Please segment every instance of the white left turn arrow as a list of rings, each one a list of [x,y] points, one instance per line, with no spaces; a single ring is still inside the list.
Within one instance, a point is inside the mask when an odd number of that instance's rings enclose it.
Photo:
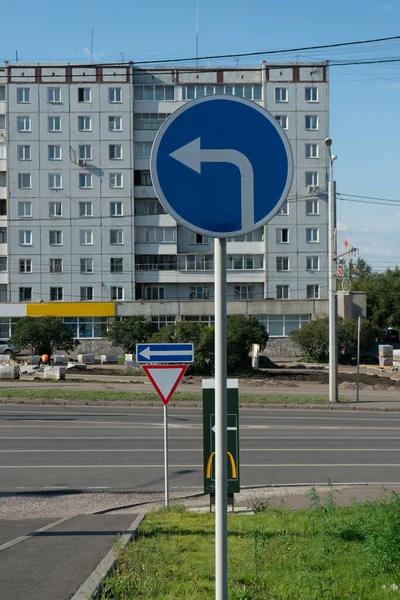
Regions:
[[[252,227],[255,221],[254,214],[254,173],[253,168],[248,158],[242,153],[233,149],[201,149],[201,138],[199,137],[170,154],[171,157],[201,175],[201,164],[206,162],[211,163],[228,163],[232,164],[238,168],[240,172],[241,182],[241,229],[246,229]]]
[[[150,360],[150,357],[159,357],[175,355],[180,356],[186,356],[191,354],[191,350],[169,350],[165,351],[157,350],[152,350],[148,347],[139,352],[139,356],[142,356],[148,360]]]
[[[227,431],[236,431],[237,429],[237,427],[227,427]],[[215,424],[212,428],[211,426],[211,430],[215,433]]]

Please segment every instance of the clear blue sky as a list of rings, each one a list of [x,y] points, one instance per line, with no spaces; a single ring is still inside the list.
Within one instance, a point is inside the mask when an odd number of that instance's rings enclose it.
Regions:
[[[17,3],[8,3],[2,24],[2,59],[14,60],[17,49],[20,61],[88,61],[92,26],[94,30],[94,60],[103,61],[124,59],[136,61],[151,59],[193,56],[195,51],[195,28],[197,0],[155,0],[148,2],[141,0],[121,0],[111,3],[100,0],[71,0],[65,3],[21,0]],[[199,0],[199,54],[206,55],[269,50],[400,35],[400,0],[377,2],[370,0],[312,0],[273,2],[266,0]],[[400,200],[399,178],[400,158],[398,142],[400,138],[400,63],[373,66],[367,65],[332,67],[330,74],[330,134],[334,141],[332,149],[339,156],[334,166],[338,192],[364,196],[373,196]],[[400,262],[400,205],[392,207],[340,201],[338,205],[339,227],[350,227],[351,242],[377,270]],[[373,45],[281,55],[280,60],[322,60],[400,57],[400,40]],[[239,64],[259,64],[262,57],[240,60]],[[232,59],[218,64],[237,64]]]

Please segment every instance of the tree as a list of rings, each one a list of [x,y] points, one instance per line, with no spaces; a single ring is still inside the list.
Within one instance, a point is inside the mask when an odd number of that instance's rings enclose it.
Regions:
[[[351,259],[349,262],[349,275],[353,283],[354,282],[361,282],[372,276],[373,270],[371,266],[363,258],[359,257],[355,260]]]
[[[245,367],[249,367],[249,354],[251,350],[252,344],[260,344],[260,350],[264,349],[267,343],[269,336],[264,326],[255,317],[240,315],[233,315],[228,317],[227,322],[227,342],[228,370],[232,372]]]
[[[383,273],[372,272],[371,275],[359,280],[352,281],[352,289],[355,291],[365,291],[367,296],[367,315],[373,325],[381,329],[389,326],[400,327],[400,270],[397,266],[392,269],[388,269]]]
[[[329,356],[329,322],[327,318],[322,319],[316,319],[305,325],[299,330],[292,331],[290,335],[299,349],[303,352],[307,359],[313,362],[328,362]],[[344,363],[350,362],[356,351],[357,345],[357,335],[358,325],[356,319],[347,319],[339,318],[338,323],[338,352],[339,362]],[[361,324],[360,346],[362,350],[368,350],[372,345],[376,339],[378,331],[369,321],[364,320]]]
[[[25,348],[35,355],[39,355],[46,354],[51,356],[55,350],[62,350],[66,352],[72,351],[78,346],[80,342],[74,339],[73,332],[60,318],[48,316],[43,317],[25,317],[19,320],[16,324],[15,331],[10,340],[12,344],[19,348]]]
[[[114,321],[109,324],[109,327],[105,337],[112,342],[114,346],[118,346],[122,347],[125,353],[136,354],[136,343],[144,343],[149,340],[153,332],[151,323],[141,316],[130,316],[121,321]]]

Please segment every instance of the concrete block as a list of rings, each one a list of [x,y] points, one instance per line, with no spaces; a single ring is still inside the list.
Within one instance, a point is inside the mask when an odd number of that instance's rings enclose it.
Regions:
[[[10,360],[11,358],[9,354],[0,354],[0,363],[10,363]]]
[[[68,357],[66,356],[60,355],[56,355],[54,356],[53,357],[53,364],[56,365],[67,365],[69,361]]]
[[[118,355],[114,355],[105,354],[101,355],[101,364],[118,364]]]
[[[46,366],[45,365],[43,373],[43,377],[44,379],[59,380],[65,380],[66,376],[66,367]]]
[[[125,359],[124,357],[125,362],[131,362],[135,361],[136,355],[132,354],[125,354]]]
[[[29,356],[29,365],[39,365],[41,358],[39,355],[33,355]]]
[[[399,369],[400,369],[400,361],[396,360],[393,360],[393,367]]]
[[[393,346],[389,345],[379,345],[379,357],[393,357]]]
[[[95,358],[94,354],[78,354],[78,361],[79,363],[88,364],[94,364],[95,362]]]
[[[380,356],[379,359],[379,366],[382,367],[392,367],[393,365],[393,361],[392,357],[384,357]]]
[[[393,352],[393,360],[395,360],[400,361],[400,349],[394,349]]]
[[[19,379],[20,377],[20,370],[18,366],[11,365],[8,365],[4,366],[0,366],[0,379]]]

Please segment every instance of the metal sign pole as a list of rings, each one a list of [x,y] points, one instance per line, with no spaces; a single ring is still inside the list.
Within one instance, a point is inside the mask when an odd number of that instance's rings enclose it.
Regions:
[[[361,318],[359,315],[358,320],[358,324],[357,345],[357,391],[356,400],[358,403],[359,399],[359,389],[360,361],[360,347],[361,327]]]
[[[164,404],[164,464],[165,486],[165,506],[169,507],[169,492],[168,471],[168,433],[167,410],[167,406],[168,405]]]
[[[226,271],[226,239],[215,239],[214,251],[215,267],[215,449],[216,453],[215,472],[215,560],[216,600],[227,600],[228,553],[227,536],[227,351],[226,346],[227,342]]]

